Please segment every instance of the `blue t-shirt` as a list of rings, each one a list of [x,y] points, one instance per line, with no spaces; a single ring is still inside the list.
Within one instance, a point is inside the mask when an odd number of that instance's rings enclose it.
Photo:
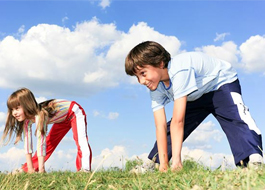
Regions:
[[[150,92],[152,103],[152,107],[153,111],[155,111],[162,108],[168,103],[182,97],[187,96],[187,101],[192,101],[196,100],[206,93],[216,90],[221,86],[225,84],[233,82],[237,79],[237,72],[232,68],[231,64],[223,60],[211,57],[203,53],[197,52],[186,52],[188,53],[183,53],[176,56],[169,63],[168,68],[168,72],[170,80],[170,84],[169,87],[166,87],[163,82],[160,82],[156,90]]]

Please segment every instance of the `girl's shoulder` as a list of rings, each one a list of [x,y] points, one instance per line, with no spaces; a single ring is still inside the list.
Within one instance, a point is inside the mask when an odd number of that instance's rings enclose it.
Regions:
[[[35,124],[35,121],[38,116],[39,115],[35,115],[33,119],[25,119],[23,122],[24,127],[25,125],[29,126],[33,124],[34,122]]]
[[[57,107],[69,107],[72,102],[72,101],[67,100],[63,99],[54,99],[52,103],[54,105],[52,106],[56,108]]]
[[[56,103],[70,103],[73,102],[65,99],[53,99],[53,101],[51,102]]]

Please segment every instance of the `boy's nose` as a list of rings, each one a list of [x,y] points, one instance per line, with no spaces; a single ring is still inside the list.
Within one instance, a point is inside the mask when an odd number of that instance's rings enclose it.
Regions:
[[[146,83],[146,78],[143,76],[137,76],[138,81],[141,85],[145,85]]]
[[[145,84],[145,79],[144,78],[140,78],[139,81],[140,84],[143,85]]]

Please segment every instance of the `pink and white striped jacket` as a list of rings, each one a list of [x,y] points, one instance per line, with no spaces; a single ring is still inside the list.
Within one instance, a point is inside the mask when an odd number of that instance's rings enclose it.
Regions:
[[[37,141],[37,156],[46,156],[46,135],[42,135],[39,129],[40,129],[39,122],[39,117],[37,114],[34,121],[26,119],[24,122],[23,132],[24,136],[24,146],[25,152],[26,154],[33,153],[32,131],[32,124],[36,122],[37,135],[36,133]],[[52,101],[54,106],[55,110],[57,110],[55,115],[51,118],[45,119],[42,125],[43,125],[47,126],[48,124],[59,123],[63,122],[66,119],[71,102],[71,101],[56,99]]]

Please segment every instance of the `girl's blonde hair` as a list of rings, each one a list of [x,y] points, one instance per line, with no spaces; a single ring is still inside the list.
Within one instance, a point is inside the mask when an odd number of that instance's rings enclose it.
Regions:
[[[43,134],[45,134],[47,130],[47,124],[46,124],[50,116],[51,118],[55,113],[54,107],[52,105],[52,100],[47,101],[40,104],[37,103],[34,95],[29,89],[25,88],[21,88],[10,95],[7,101],[7,105],[8,109],[7,117],[5,127],[1,141],[5,144],[9,143],[14,133],[16,136],[15,144],[19,142],[21,139],[22,134],[23,130],[24,121],[19,122],[12,114],[12,110],[16,107],[21,106],[24,112],[26,119],[34,119],[37,114],[39,117],[39,123],[35,125],[40,127],[35,129],[38,130]],[[7,136],[8,136],[7,140],[5,140]]]

